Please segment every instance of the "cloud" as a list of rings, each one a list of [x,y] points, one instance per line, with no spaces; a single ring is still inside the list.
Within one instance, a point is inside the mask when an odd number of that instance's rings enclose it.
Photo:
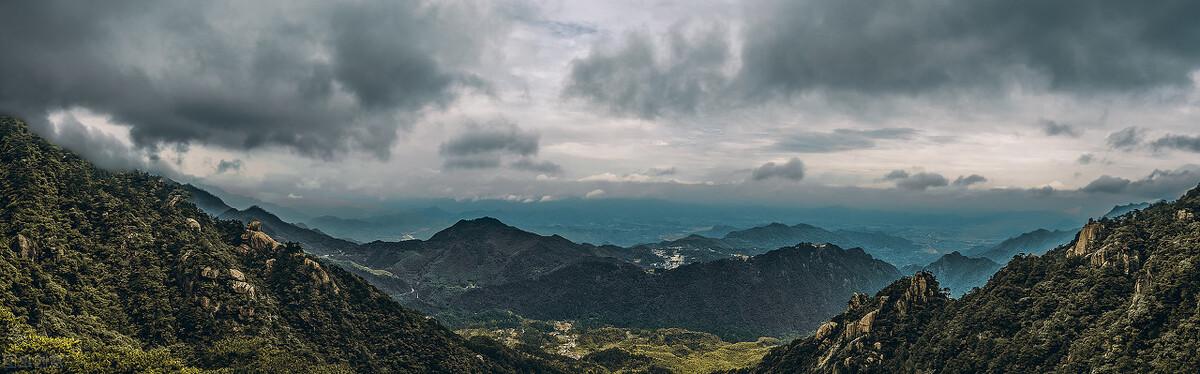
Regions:
[[[585,199],[591,199],[603,197],[606,193],[605,190],[601,189],[595,189],[585,194]]]
[[[1200,153],[1200,136],[1194,136],[1169,134],[1154,140],[1149,144],[1154,150],[1169,149]]]
[[[443,161],[443,168],[450,170],[463,170],[486,169],[494,169],[500,167],[500,160],[496,158],[487,158],[464,157],[460,158],[450,158]]]
[[[1102,175],[1081,189],[1082,192],[1095,193],[1117,193],[1124,192],[1126,188],[1130,185],[1131,181],[1127,179],[1106,175]]]
[[[1142,143],[1145,136],[1143,129],[1136,127],[1126,127],[1126,128],[1110,134],[1106,140],[1109,147],[1113,149],[1129,151],[1137,147]]]
[[[1038,122],[1039,125],[1047,136],[1056,136],[1079,137],[1081,132],[1071,125],[1050,120],[1043,119]]]
[[[539,135],[535,133],[524,131],[515,124],[504,120],[494,120],[487,123],[466,122],[465,126],[467,130],[458,136],[442,144],[440,148],[440,153],[445,156],[468,156],[486,154],[508,154],[524,156],[535,155],[539,150]]]
[[[1076,162],[1081,165],[1086,165],[1090,164],[1095,161],[1095,157],[1093,154],[1089,153],[1085,153],[1081,155],[1080,155]]]
[[[168,2],[133,0],[89,3],[50,0],[31,2],[4,2],[0,7],[0,45],[5,45],[5,57],[0,62],[0,108],[33,119],[61,109],[80,107],[111,116],[112,122],[129,126],[132,143],[144,149],[163,143],[203,143],[231,149],[252,149],[270,146],[286,147],[304,156],[331,159],[352,151],[387,158],[400,130],[408,129],[423,110],[444,106],[470,87],[486,89],[486,84],[473,72],[492,35],[504,35],[503,21],[478,22],[488,18],[489,8],[468,4],[376,1],[372,0],[333,5],[318,1],[241,4],[233,8],[210,2]]]
[[[675,27],[661,40],[656,40],[647,34],[637,33],[626,35],[623,45],[616,48],[594,48],[588,56],[574,60],[563,93],[564,97],[581,99],[620,115],[654,118],[667,113],[691,113],[726,87],[728,79],[722,71],[730,58],[730,48],[725,29],[721,27],[696,28],[681,24]]]
[[[167,166],[160,163],[157,156],[151,153],[154,149],[142,150],[133,148],[126,142],[115,136],[102,131],[90,128],[82,123],[74,116],[68,113],[61,118],[56,124],[46,120],[29,121],[31,128],[54,143],[87,159],[102,168],[111,170],[154,169],[159,172]]]
[[[517,170],[539,172],[547,174],[558,174],[562,171],[560,166],[550,161],[538,161],[531,158],[538,153],[540,136],[536,133],[523,130],[514,123],[501,119],[495,119],[484,123],[468,121],[463,124],[464,131],[440,145],[439,152],[444,158],[443,166],[447,169],[492,169],[500,167],[505,158],[520,157],[507,165]]]
[[[557,175],[563,172],[561,165],[548,161],[539,161],[523,158],[509,164],[509,167],[519,170],[541,173],[549,175]]]
[[[675,167],[671,167],[667,168],[651,168],[642,173],[643,174],[654,177],[663,176],[670,176],[676,174],[677,171]]]
[[[796,181],[802,180],[805,175],[805,166],[802,161],[797,158],[792,158],[785,163],[779,165],[774,162],[768,162],[752,170],[752,179],[758,181],[774,178],[778,178]]]
[[[1200,167],[1190,165],[1173,170],[1163,170],[1157,169],[1141,179],[1133,180],[1107,175],[1102,175],[1079,190],[1085,193],[1124,194],[1152,198],[1172,198],[1196,186],[1200,181]]]
[[[1200,13],[1200,5],[1180,1],[1148,8],[1117,0],[1040,2],[991,0],[954,2],[932,0],[864,1],[823,0],[807,1],[770,0],[748,3],[741,19],[727,22],[743,27],[713,27],[692,37],[677,31],[660,43],[645,35],[629,37],[621,49],[595,47],[589,56],[574,62],[565,95],[585,99],[619,114],[653,118],[672,113],[691,113],[707,104],[755,106],[769,99],[786,99],[816,94],[822,97],[855,98],[872,101],[879,98],[974,93],[994,97],[995,93],[1025,88],[1077,96],[1105,93],[1145,92],[1160,88],[1190,88],[1190,74],[1200,66],[1200,25],[1181,15]]]
[[[750,9],[742,54],[744,81],[758,89],[791,93],[817,89],[871,93],[916,93],[945,88],[1006,85],[1021,76],[1035,75],[1050,90],[1076,92],[1119,91],[1172,85],[1185,86],[1191,83],[1188,74],[1200,64],[1200,26],[1181,14],[1196,14],[1200,5],[1182,2],[1151,8],[1120,1],[1013,2],[1000,0],[949,2],[926,0],[884,1],[843,1],[839,0],[795,1],[777,0]]]
[[[903,140],[912,139],[919,131],[909,128],[883,128],[870,130],[836,129],[831,132],[804,132],[792,135],[776,143],[777,148],[793,152],[804,153],[826,153],[862,149],[874,148],[877,140]]]
[[[240,171],[244,165],[241,159],[228,160],[223,159],[219,161],[216,171],[219,175],[220,174],[230,171]]]
[[[952,183],[953,186],[962,187],[966,187],[974,184],[983,183],[987,182],[989,180],[985,177],[977,174],[972,174],[968,176],[960,176],[955,179]]]
[[[906,179],[910,177],[910,173],[904,170],[898,169],[891,171],[884,175],[882,179],[886,181]]]
[[[910,173],[906,171],[897,169],[885,174],[882,179],[886,181],[894,181],[897,188],[911,190],[922,191],[932,187],[944,187],[949,185],[950,181],[943,175],[936,173],[924,172]],[[958,178],[965,183],[969,179],[984,178],[981,176],[973,175],[965,178],[962,177]],[[965,186],[971,183],[977,183],[981,181],[976,181],[961,185]]]

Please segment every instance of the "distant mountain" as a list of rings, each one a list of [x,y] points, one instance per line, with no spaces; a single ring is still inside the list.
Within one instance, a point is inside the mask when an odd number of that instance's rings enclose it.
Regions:
[[[845,230],[830,231],[816,226],[801,224],[791,226],[779,223],[772,223],[767,225],[733,231],[718,239],[694,235],[675,240],[636,246],[632,248],[641,259],[647,250],[652,252],[650,263],[656,267],[669,268],[689,263],[708,261],[723,258],[761,254],[774,249],[793,246],[802,243],[829,243],[845,248],[862,248],[873,256],[893,264],[926,263],[937,258],[936,254],[923,251],[921,246],[906,239],[882,233]]]
[[[932,274],[924,273],[895,282],[873,297],[855,296],[846,311],[821,326],[813,336],[795,341],[768,354],[760,365],[743,371],[752,373],[901,372],[1157,372],[1170,373],[1195,372],[1200,363],[1195,347],[1200,343],[1200,309],[1196,308],[1200,293],[1200,229],[1200,188],[1193,189],[1176,202],[1154,204],[1137,213],[1087,223],[1072,242],[1039,256],[1018,256],[993,276],[986,285],[956,301],[937,291],[938,285]]]
[[[401,240],[407,236],[414,238],[427,238],[437,231],[454,223],[459,215],[434,207],[408,210],[391,214],[354,219],[348,219],[326,215],[306,220],[306,224],[312,227],[316,227],[334,236],[350,238],[365,242],[380,240],[387,241],[396,241]]]
[[[1071,241],[1079,230],[1053,230],[1039,229],[1007,239],[996,245],[979,251],[977,256],[987,258],[1002,264],[1009,261],[1018,254],[1022,253],[1040,255],[1054,248]]]
[[[686,264],[710,261],[740,256],[745,252],[724,240],[696,235],[692,235],[679,239],[651,244],[644,244],[632,247],[622,258],[641,265],[657,268],[672,269]]]
[[[1130,212],[1147,208],[1152,204],[1147,202],[1143,202],[1141,203],[1132,203],[1124,205],[1119,205],[1115,206],[1108,212],[1101,217],[1103,218],[1115,218]]]
[[[234,208],[228,205],[220,198],[212,194],[205,190],[190,184],[185,184],[181,186],[189,193],[189,201],[196,205],[200,209],[212,217],[218,217],[222,214]]]
[[[436,234],[428,240],[412,240],[397,242],[376,241],[351,248],[336,257],[350,260],[371,268],[388,272],[412,285],[412,292],[397,296],[408,305],[431,311],[444,310],[448,305],[444,303],[448,297],[476,288],[536,278],[581,261],[624,262],[616,258],[626,250],[618,247],[577,244],[557,235],[544,236],[524,231],[505,224],[493,218],[463,220]]]
[[[854,292],[875,291],[901,276],[894,266],[871,257],[860,249],[844,249],[831,245],[803,244],[779,249],[745,259],[728,259],[682,266],[674,269],[650,271],[628,263],[608,261],[591,261],[575,263],[537,278],[468,290],[452,302],[460,308],[471,310],[507,309],[535,319],[575,319],[590,323],[609,324],[626,327],[677,327],[713,333],[727,339],[744,340],[765,336],[797,336],[813,330],[825,319],[843,309],[843,300]]]
[[[298,247],[282,245],[255,227],[215,220],[187,201],[188,189],[170,180],[140,172],[112,173],[99,169],[75,155],[38,138],[19,120],[0,116],[0,247],[0,357],[6,370],[27,368],[69,372],[197,372],[196,368],[232,372],[532,372],[557,369],[484,340],[464,340],[429,318],[402,307],[357,277],[302,252]]]
[[[1002,265],[986,258],[975,258],[965,256],[956,251],[945,255],[929,265],[923,267],[919,270],[931,273],[938,279],[942,287],[950,289],[951,296],[957,297],[961,296],[973,288],[984,285],[987,281]]]

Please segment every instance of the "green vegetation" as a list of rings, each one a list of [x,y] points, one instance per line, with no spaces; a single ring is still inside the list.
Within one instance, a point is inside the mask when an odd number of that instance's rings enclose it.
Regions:
[[[984,286],[955,301],[942,295],[910,291],[918,278],[926,278],[926,285],[937,285],[927,273],[896,282],[873,298],[855,297],[847,311],[822,326],[813,337],[798,340],[769,354],[759,366],[746,371],[760,373],[835,372],[937,372],[960,373],[993,372],[1159,372],[1170,373],[1195,372],[1200,363],[1196,348],[1200,341],[1200,222],[1200,187],[1172,203],[1159,203],[1138,211],[1089,223],[1072,242],[1040,256],[1024,255],[1015,257]]]
[[[565,356],[581,360],[586,365],[592,365],[616,372],[647,372],[661,371],[679,373],[702,373],[746,367],[755,364],[768,352],[780,343],[778,339],[765,337],[752,342],[725,342],[715,335],[675,328],[657,329],[631,329],[611,327],[590,327],[567,321],[542,321],[525,319],[511,313],[493,312],[480,317],[477,326],[456,330],[462,336],[486,336],[517,350],[539,350],[548,354]]]
[[[187,202],[187,192],[177,183],[142,172],[114,173],[100,170],[75,155],[36,137],[18,120],[0,116],[0,329],[0,355],[6,365],[72,372],[106,372],[216,370],[247,372],[477,372],[558,371],[567,369],[517,352],[488,346],[486,341],[466,341],[427,317],[404,308],[356,276],[303,253],[298,246],[279,244],[262,232],[233,221],[217,221]]]

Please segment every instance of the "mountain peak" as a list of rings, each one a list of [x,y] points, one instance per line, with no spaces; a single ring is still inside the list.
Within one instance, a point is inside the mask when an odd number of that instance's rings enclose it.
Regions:
[[[471,219],[464,219],[445,229],[438,232],[431,237],[428,241],[442,241],[468,239],[472,239],[476,240],[501,235],[536,235],[506,224],[495,218],[486,216],[481,218]]]

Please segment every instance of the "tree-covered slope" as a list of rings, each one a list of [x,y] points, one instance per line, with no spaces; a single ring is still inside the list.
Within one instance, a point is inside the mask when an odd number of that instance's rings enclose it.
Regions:
[[[451,302],[457,307],[474,311],[508,309],[531,318],[555,320],[570,319],[617,326],[649,328],[674,327],[713,333],[727,339],[751,340],[761,336],[797,336],[811,331],[827,318],[841,310],[842,300],[854,293],[878,290],[901,276],[894,266],[873,258],[860,249],[845,250],[832,245],[802,244],[747,258],[728,259],[687,265],[668,270],[647,270],[631,264],[616,262],[580,262],[534,279],[469,290]]]
[[[758,373],[831,372],[1170,372],[1195,372],[1200,363],[1195,347],[1200,344],[1200,220],[1200,187],[1172,203],[1158,203],[1137,212],[1087,223],[1072,242],[1039,256],[1017,256],[982,288],[954,301],[935,294],[937,303],[923,303],[922,313],[889,313],[882,306],[871,322],[888,328],[856,329],[847,334],[848,321],[861,320],[863,309],[853,306],[813,336],[795,342],[768,355],[761,365],[746,371]],[[896,299],[893,290],[913,282],[911,278],[893,284],[868,302],[884,306]]]
[[[174,371],[183,366],[251,371],[289,371],[337,369],[378,372],[510,372],[536,364],[511,356],[511,352],[465,341],[427,317],[405,309],[357,277],[305,255],[297,246],[281,245],[255,227],[214,220],[187,201],[187,192],[175,182],[141,172],[113,173],[100,170],[75,155],[36,137],[19,120],[0,116],[0,334],[0,357],[20,362],[24,358],[50,358],[38,364],[64,371],[131,371],[159,367]]]

